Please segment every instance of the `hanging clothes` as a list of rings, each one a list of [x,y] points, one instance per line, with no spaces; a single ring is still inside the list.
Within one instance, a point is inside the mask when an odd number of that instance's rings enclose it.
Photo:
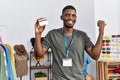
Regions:
[[[0,79],[3,80],[7,80],[7,73],[6,70],[7,72],[6,68],[5,63],[5,58],[4,53],[5,55],[4,51],[0,45]]]
[[[4,44],[8,49],[10,57],[11,66],[12,68],[12,72],[14,80],[18,79],[16,77],[15,65],[15,61],[13,53],[12,48],[9,44]]]
[[[4,44],[0,44],[0,45],[3,49],[5,51],[6,61],[7,66],[6,64],[7,67],[7,71],[8,75],[7,74],[8,80],[14,80],[12,72],[12,68],[10,60],[9,50],[8,49]]]
[[[16,77],[15,73],[16,75],[15,71],[15,67],[14,62],[15,64],[14,57],[12,51],[12,47],[8,44],[6,44],[2,43],[2,39],[0,35],[0,80],[16,80]]]
[[[18,55],[19,54],[14,54],[15,58],[15,65],[17,77],[23,77],[21,76],[27,75],[28,70],[27,63],[27,56],[26,55],[22,56]]]
[[[15,65],[17,77],[21,77],[25,75],[27,75],[28,71],[28,65],[27,61],[29,58],[28,57],[28,53],[27,53],[25,48],[24,45],[16,45],[15,44],[14,49],[16,52],[14,55],[15,59]]]

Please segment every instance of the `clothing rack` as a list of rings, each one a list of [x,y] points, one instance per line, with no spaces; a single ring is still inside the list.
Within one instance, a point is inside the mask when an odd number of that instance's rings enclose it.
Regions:
[[[1,36],[0,37],[0,49],[1,47],[0,51],[1,49],[0,54],[0,58],[1,56],[0,60],[1,62],[0,67],[2,67],[0,71],[0,76],[1,80],[15,80],[16,79],[15,72],[14,58],[12,53],[12,49],[10,45],[8,44],[3,44]]]

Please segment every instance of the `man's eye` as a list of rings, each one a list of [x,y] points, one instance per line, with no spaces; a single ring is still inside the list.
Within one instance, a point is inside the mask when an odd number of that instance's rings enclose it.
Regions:
[[[69,15],[67,14],[64,16],[69,17]]]
[[[73,17],[76,17],[76,15],[73,15]]]

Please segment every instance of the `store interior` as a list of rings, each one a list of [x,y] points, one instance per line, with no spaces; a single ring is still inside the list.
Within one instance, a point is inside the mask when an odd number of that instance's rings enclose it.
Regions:
[[[42,60],[38,61],[33,58],[33,52],[34,54],[33,46],[31,40],[31,39],[35,37],[34,29],[34,25],[37,18],[44,17],[46,17],[48,21],[48,25],[46,26],[45,30],[42,35],[43,38],[49,30],[54,29],[62,27],[62,22],[60,18],[61,12],[63,7],[67,5],[72,5],[76,8],[77,12],[77,21],[74,27],[77,29],[81,30],[86,32],[93,42],[94,43],[95,43],[98,36],[98,30],[97,21],[100,20],[104,20],[106,23],[105,31],[103,40],[105,41],[110,40],[109,44],[113,44],[110,46],[103,45],[103,48],[107,48],[106,49],[110,47],[110,56],[108,53],[106,56],[107,51],[103,50],[101,50],[101,55],[99,60],[119,60],[115,63],[119,64],[118,67],[120,67],[120,26],[120,4],[120,0],[70,0],[66,0],[68,1],[62,0],[51,0],[53,1],[47,0],[1,0],[0,3],[0,44],[4,44],[2,43],[9,44],[9,46],[11,46],[13,55],[14,54],[19,50],[16,50],[15,46],[20,47],[17,45],[21,45],[25,52],[24,52],[27,58],[25,73],[23,76],[16,76],[16,80],[34,80],[36,71],[37,72],[42,72],[46,73],[49,78],[49,80],[51,80],[52,73],[51,71],[52,59],[52,55],[51,50],[46,54]],[[97,80],[96,78],[99,78],[98,74],[102,74],[104,73],[105,75],[105,72],[99,72],[99,69],[104,69],[102,68],[96,67],[100,65],[100,64],[91,58],[91,62],[88,66],[87,72],[90,74],[94,77],[94,80]],[[103,74],[103,78],[97,79],[100,80],[107,80],[107,78]],[[36,69],[34,66],[35,65],[41,66],[45,66],[44,67]],[[106,64],[106,62],[104,63],[102,64]],[[102,43],[105,44],[107,43]]]

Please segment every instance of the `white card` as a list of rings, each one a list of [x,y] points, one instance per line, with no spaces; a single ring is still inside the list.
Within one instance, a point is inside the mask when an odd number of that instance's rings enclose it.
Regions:
[[[46,19],[39,21],[39,25],[42,26],[44,26],[48,24],[48,23],[47,19]]]
[[[40,26],[43,26],[48,24],[48,21],[43,21],[39,22]]]
[[[72,65],[72,58],[66,58],[64,59],[63,60],[63,66],[67,67],[71,67]]]

